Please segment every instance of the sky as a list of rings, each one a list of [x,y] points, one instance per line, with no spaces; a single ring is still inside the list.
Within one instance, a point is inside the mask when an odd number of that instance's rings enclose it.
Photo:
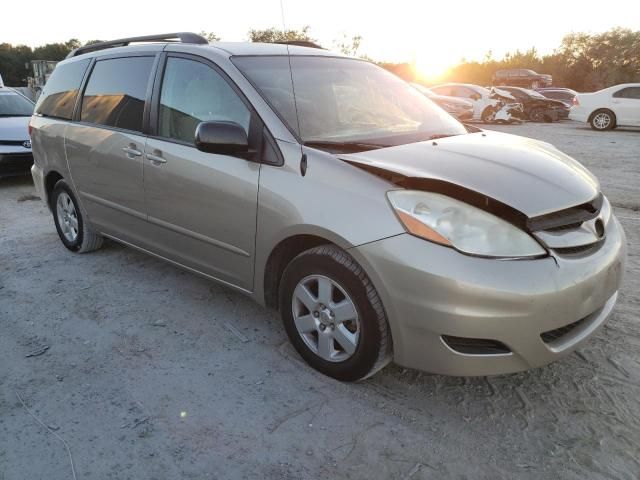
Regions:
[[[526,3],[509,0],[441,0],[437,2],[413,0],[259,0],[150,2],[126,0],[97,1],[93,0],[31,0],[28,5],[28,15],[20,2],[6,2],[0,8],[0,43],[24,44],[32,46],[78,38],[82,41],[179,31],[211,31],[226,41],[245,41],[249,30],[282,26],[281,3],[284,8],[284,21],[287,29],[298,29],[309,24],[311,36],[324,46],[329,48],[345,36],[359,35],[363,38],[359,52],[379,61],[412,62],[425,74],[435,76],[462,59],[479,60],[490,50],[495,58],[501,58],[506,52],[534,47],[542,54],[551,53],[560,43],[564,35],[573,31],[600,32],[618,26],[640,30],[640,0],[611,0],[594,9],[586,0],[538,0]],[[16,17],[19,21],[4,21]]]

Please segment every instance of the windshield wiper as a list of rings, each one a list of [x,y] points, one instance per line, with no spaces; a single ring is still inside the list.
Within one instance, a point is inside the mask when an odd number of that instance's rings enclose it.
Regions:
[[[379,149],[389,147],[389,145],[385,145],[362,142],[347,142],[325,141],[308,141],[303,143],[305,145],[314,148],[343,151],[348,152],[355,152]]]
[[[434,140],[444,138],[461,135],[462,134],[454,133],[450,133],[448,134],[434,134],[428,137],[427,140]]]

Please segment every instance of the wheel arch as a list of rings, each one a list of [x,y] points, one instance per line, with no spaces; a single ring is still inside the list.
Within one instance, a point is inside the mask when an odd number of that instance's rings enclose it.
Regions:
[[[278,309],[278,295],[281,279],[285,268],[296,256],[305,251],[321,245],[339,245],[325,237],[313,234],[295,234],[280,241],[272,250],[269,255],[264,268],[263,284],[264,304],[269,308],[276,310]]]
[[[63,180],[64,178],[59,172],[55,170],[50,170],[45,176],[44,182],[46,199],[45,200],[50,209],[52,209],[51,201],[51,197],[54,188],[56,184],[59,180]]]

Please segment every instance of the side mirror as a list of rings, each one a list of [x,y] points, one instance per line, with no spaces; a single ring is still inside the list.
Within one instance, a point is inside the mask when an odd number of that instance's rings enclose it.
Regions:
[[[232,155],[248,152],[249,148],[248,140],[244,128],[235,122],[219,121],[207,121],[199,124],[196,130],[195,139],[195,145],[198,150],[209,153]]]
[[[471,99],[475,101],[479,100],[480,98],[481,100],[481,95],[477,93],[473,93],[471,96]]]

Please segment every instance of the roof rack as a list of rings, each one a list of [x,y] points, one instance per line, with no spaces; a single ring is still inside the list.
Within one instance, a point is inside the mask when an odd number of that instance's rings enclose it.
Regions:
[[[209,44],[208,40],[198,34],[187,32],[174,33],[151,35],[125,38],[102,42],[80,47],[71,51],[66,58],[71,58],[85,53],[92,52],[115,47],[126,46],[132,43],[145,42],[172,42],[198,44]]]
[[[272,43],[280,44],[296,46],[297,46],[320,49],[324,49],[323,47],[313,42],[304,40],[293,40],[289,41],[277,41]]]

